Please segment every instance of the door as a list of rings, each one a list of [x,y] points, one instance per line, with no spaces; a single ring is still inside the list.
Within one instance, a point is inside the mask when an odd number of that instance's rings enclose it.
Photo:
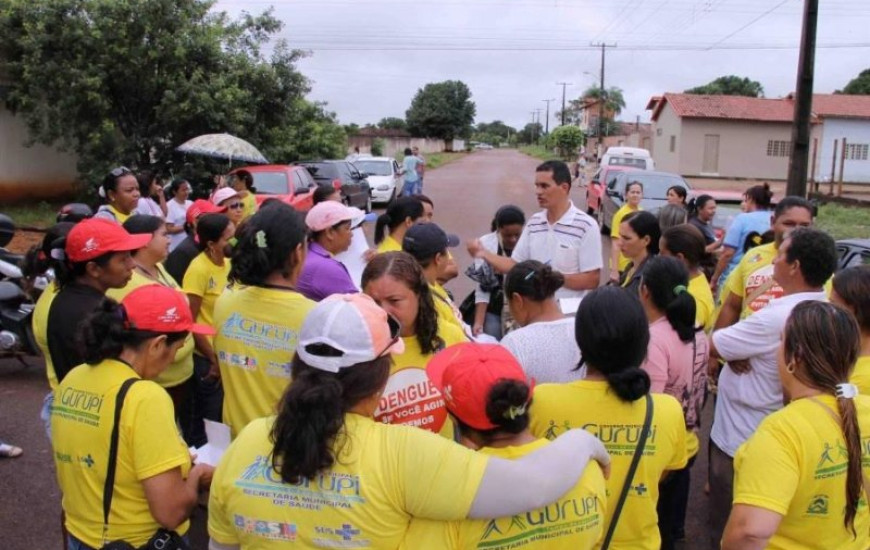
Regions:
[[[718,174],[719,150],[719,145],[720,135],[705,135],[704,146],[704,152],[702,168],[701,172],[705,174]]]

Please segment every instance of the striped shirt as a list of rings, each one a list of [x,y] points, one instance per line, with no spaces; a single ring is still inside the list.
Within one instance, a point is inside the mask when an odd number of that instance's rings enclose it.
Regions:
[[[552,225],[548,222],[546,210],[533,214],[528,221],[514,250],[511,257],[514,261],[536,260],[550,265],[554,269],[564,274],[576,274],[602,269],[602,251],[598,225],[593,218],[577,208],[571,203],[570,207],[563,216]],[[556,292],[556,298],[571,298],[582,297],[588,292],[563,288]]]

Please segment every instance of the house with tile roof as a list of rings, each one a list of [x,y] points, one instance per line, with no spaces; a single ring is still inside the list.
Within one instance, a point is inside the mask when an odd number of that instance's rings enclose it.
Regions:
[[[792,96],[776,99],[729,96],[667,93],[650,99],[647,109],[652,111],[652,149],[657,168],[690,176],[700,176],[763,179],[786,179],[790,152],[794,101]],[[815,151],[815,180],[830,179],[834,140],[847,139],[847,159],[844,166],[844,181],[870,182],[870,161],[867,154],[870,141],[870,96],[815,94],[813,100],[813,115],[811,119],[811,154]],[[836,173],[839,177],[840,160],[838,156]]]

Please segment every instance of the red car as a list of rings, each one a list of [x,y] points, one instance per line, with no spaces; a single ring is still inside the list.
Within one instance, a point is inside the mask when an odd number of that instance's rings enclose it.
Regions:
[[[252,174],[256,191],[256,198],[258,205],[269,198],[277,198],[289,204],[301,212],[307,212],[313,205],[313,194],[318,185],[305,167],[294,165],[254,165],[235,169],[229,173],[233,174],[241,170],[246,170]]]
[[[599,169],[592,178],[587,186],[587,193],[586,197],[587,211],[589,215],[595,216],[601,206],[605,187],[609,180],[613,178],[618,172],[639,171],[639,169],[627,166],[617,165],[606,165]]]

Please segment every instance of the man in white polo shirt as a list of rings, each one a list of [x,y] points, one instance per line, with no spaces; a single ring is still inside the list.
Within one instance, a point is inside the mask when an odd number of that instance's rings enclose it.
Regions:
[[[493,266],[496,271],[506,274],[516,263],[527,260],[536,260],[549,265],[565,276],[565,284],[556,294],[556,298],[582,298],[588,291],[599,286],[602,263],[601,240],[598,226],[594,219],[574,206],[570,198],[571,178],[569,167],[562,161],[548,161],[536,167],[535,188],[538,203],[544,210],[530,217],[510,258],[498,255],[484,249],[478,240],[469,241],[467,248],[472,257],[483,259]]]
[[[824,232],[809,228],[799,228],[788,234],[782,242],[773,263],[773,278],[782,289],[782,296],[770,301],[766,307],[731,326],[714,331],[711,337],[711,355],[729,361],[720,374],[710,445],[710,509],[711,541],[718,547],[730,510],[733,497],[733,458],[739,446],[745,442],[765,417],[783,407],[783,395],[777,362],[782,333],[792,309],[801,302],[809,300],[827,301],[824,284],[833,275],[837,262],[836,246],[832,238]],[[748,361],[748,369],[740,364]]]

